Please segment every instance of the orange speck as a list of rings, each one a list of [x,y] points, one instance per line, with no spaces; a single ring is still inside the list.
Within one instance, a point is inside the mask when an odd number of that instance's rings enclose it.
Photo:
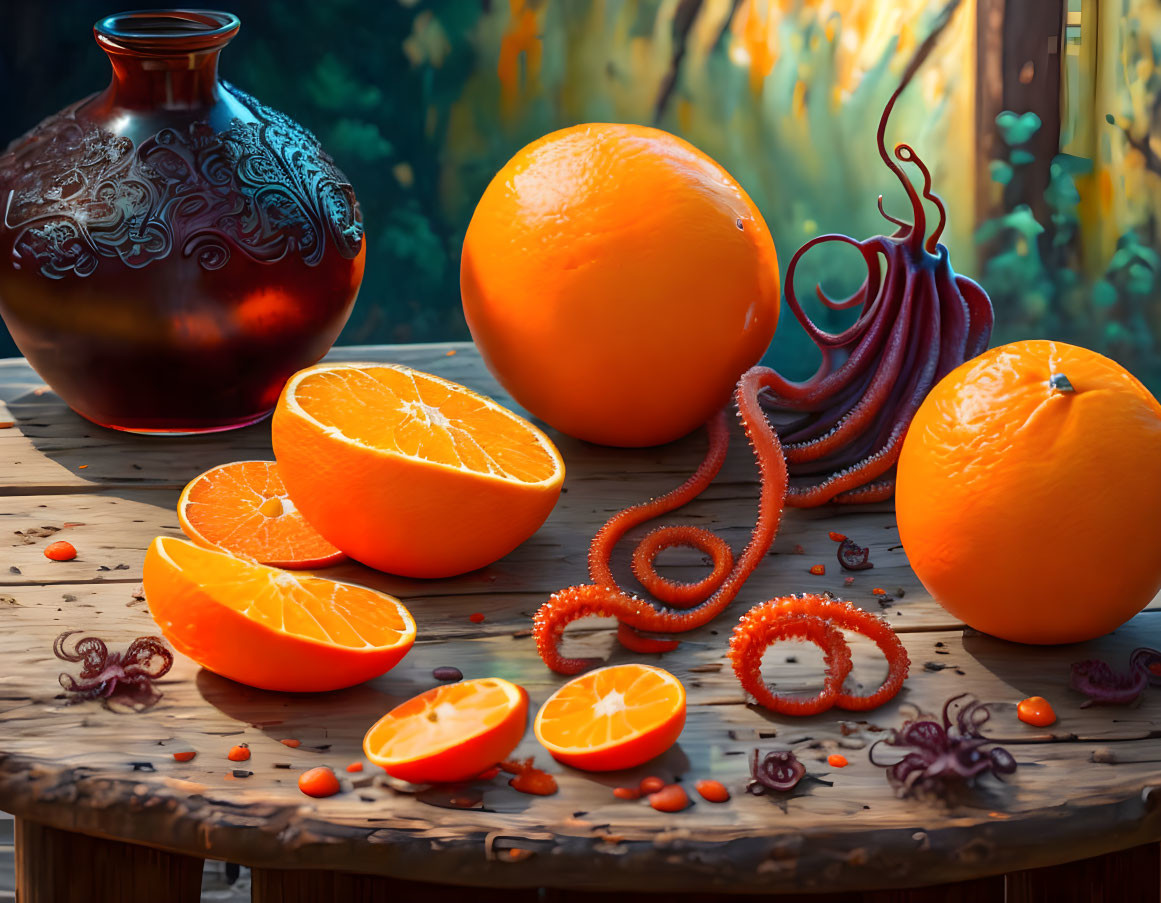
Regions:
[[[700,795],[709,802],[718,803],[722,803],[730,800],[730,794],[727,788],[720,782],[716,780],[700,780],[695,784],[695,788]]]
[[[44,554],[48,559],[56,561],[68,561],[77,558],[77,549],[70,543],[63,540],[58,540],[48,545],[44,550]]]
[[[638,788],[628,787],[617,787],[613,789],[613,794],[616,798],[624,800],[635,800],[641,798],[641,792]]]
[[[831,767],[838,768],[846,767],[849,763],[846,757],[840,754],[835,753],[828,755],[827,762]]]
[[[339,792],[341,787],[337,777],[332,769],[326,766],[319,766],[302,773],[298,779],[298,787],[306,795],[318,798],[331,796]]]
[[[1056,714],[1050,703],[1041,696],[1032,696],[1021,701],[1018,705],[1018,716],[1021,721],[1037,727],[1046,727],[1056,722]]]
[[[649,794],[648,799],[651,806],[658,811],[667,812],[680,812],[689,806],[690,802],[688,795],[684,789],[678,784],[670,784],[656,792]]]
[[[11,428],[15,426],[15,421],[0,421],[0,429],[7,429]]]
[[[485,619],[485,614],[477,612],[470,615],[469,620],[473,623],[482,623]]]
[[[181,762],[187,762],[192,760],[196,755],[196,751],[181,751],[179,752],[174,752],[173,755],[174,760]]]
[[[449,357],[454,356],[458,353],[455,349],[451,349],[451,350],[446,351],[445,356]]]
[[[825,575],[826,569],[824,564],[815,564],[809,568],[809,572],[813,575]]]
[[[651,794],[659,791],[665,787],[665,783],[661,778],[654,776],[649,776],[641,780],[639,786],[640,794]]]
[[[828,535],[831,540],[837,542],[841,542],[845,541],[848,537],[844,534],[839,532],[834,531],[830,531]]]
[[[280,739],[280,743],[290,748],[299,748],[301,745],[301,741],[297,739],[293,738],[286,738],[284,739]]]
[[[872,593],[878,596],[882,595],[886,595],[886,591],[882,588],[877,587],[872,589]]]
[[[345,770],[349,773],[358,773],[364,771],[364,764],[360,760],[347,765]]]
[[[510,787],[520,792],[535,795],[550,795],[556,793],[558,788],[554,777],[550,774],[533,766],[534,758],[529,758],[521,761],[506,761],[500,764],[504,770],[516,775],[508,781]]]
[[[88,467],[90,465],[86,464],[80,464],[82,465],[78,465],[78,469],[84,469]]]
[[[239,762],[249,760],[252,756],[247,744],[240,744],[232,747],[227,754],[227,758],[231,761]]]

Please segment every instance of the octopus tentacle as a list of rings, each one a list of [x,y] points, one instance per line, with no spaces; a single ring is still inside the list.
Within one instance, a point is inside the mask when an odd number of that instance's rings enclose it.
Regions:
[[[910,664],[906,649],[888,623],[882,618],[864,611],[851,603],[815,594],[778,597],[754,607],[741,618],[731,637],[729,655],[734,670],[744,689],[762,705],[781,714],[817,714],[835,705],[846,710],[864,711],[877,707],[897,694],[907,676]],[[823,691],[813,698],[802,700],[775,695],[762,679],[760,670],[763,653],[773,643],[786,638],[804,639],[815,643],[825,650],[826,674]],[[888,661],[888,675],[880,687],[870,694],[854,694],[843,690],[843,684],[851,670],[850,652],[839,629],[862,634],[876,643]]]
[[[578,619],[589,616],[615,617],[628,628],[663,633],[683,632],[707,623],[719,614],[736,596],[745,582],[767,553],[780,526],[788,480],[781,447],[758,402],[757,395],[771,378],[772,371],[763,367],[753,367],[742,376],[735,393],[735,400],[744,430],[756,457],[760,478],[758,514],[749,542],[726,577],[709,597],[690,608],[679,610],[661,608],[623,592],[613,584],[594,584],[570,587],[553,594],[534,615],[533,634],[539,654],[552,670],[567,674],[577,673],[594,663],[591,659],[566,658],[559,649],[566,625]]]

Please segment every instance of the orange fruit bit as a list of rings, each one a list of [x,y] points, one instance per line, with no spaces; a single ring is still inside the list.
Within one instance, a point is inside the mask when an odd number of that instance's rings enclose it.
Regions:
[[[288,497],[276,463],[271,461],[243,461],[218,466],[198,476],[185,487],[177,506],[179,522],[185,535],[200,546],[219,549],[272,566],[297,569],[325,567],[344,560],[346,555],[321,536],[303,517]]]
[[[839,532],[834,531],[830,531],[828,534],[830,540],[837,542],[841,542],[845,541],[848,537],[844,534]]]
[[[481,678],[438,686],[418,695],[394,708],[369,729],[364,738],[363,749],[367,758],[396,778],[414,783],[438,783],[470,780],[504,759],[517,747],[525,732],[529,699],[524,689],[500,678]]]
[[[173,758],[179,762],[188,762],[195,758],[196,754],[196,751],[180,751],[173,753]]]
[[[529,767],[523,769],[508,781],[509,785],[520,792],[535,795],[550,795],[556,793],[558,788],[555,778],[550,774],[539,769],[532,767],[529,763]]]
[[[656,810],[669,813],[682,811],[691,804],[687,792],[678,784],[670,784],[656,792],[649,794],[648,799],[650,805]]]
[[[884,588],[876,587],[872,589],[873,595],[879,596],[887,594]]]
[[[699,794],[707,801],[715,803],[722,803],[730,800],[730,794],[727,788],[720,781],[707,779],[700,780],[695,784],[695,788]]]
[[[56,561],[67,561],[75,559],[77,555],[77,550],[69,541],[59,540],[48,545],[44,550],[44,554],[48,559]]]
[[[280,570],[170,537],[158,537],[151,545],[144,560],[143,585],[151,614],[173,646],[211,671],[253,687],[290,692],[317,692],[355,685],[390,670],[410,649],[415,639],[415,623],[404,606],[391,596],[351,584]]]
[[[545,433],[491,399],[449,381],[397,364],[331,364],[309,367],[290,378],[277,405],[272,423],[272,441],[280,475],[291,499],[309,523],[330,542],[364,564],[401,576],[421,578],[447,577],[480,568],[507,554],[538,530],[559,498],[565,470],[560,454]]]
[[[651,665],[627,664],[605,667],[580,675],[559,688],[542,706],[533,723],[538,741],[560,762],[583,770],[602,771],[632,768],[656,757],[671,747],[683,729],[686,712],[686,693],[680,681],[669,672]]]
[[[613,789],[613,794],[616,798],[624,800],[635,800],[640,798],[642,794],[640,789],[632,787],[617,787]]]
[[[953,617],[986,634],[1012,642],[1040,645],[1078,643],[1108,634],[1147,606],[1161,584],[1161,467],[1161,404],[1133,374],[1106,356],[1058,341],[1024,340],[993,348],[955,369],[932,389],[917,411],[904,439],[897,465],[896,506],[899,535],[907,560],[923,586]]]
[[[556,131],[523,148],[498,172],[479,200],[465,235],[461,260],[462,303],[471,333],[491,372],[521,405],[565,434],[607,446],[653,446],[676,440],[710,419],[730,394],[742,368],[761,357],[775,330],[780,296],[776,250],[761,213],[737,182],[714,160],[673,134],[637,125],[585,123]],[[520,78],[517,54],[502,56],[501,80],[515,85]],[[519,3],[530,25],[529,40],[535,40],[534,4]]]
[[[813,575],[825,575],[826,571],[826,568],[824,564],[815,564],[809,568],[809,572]]]
[[[445,356],[449,357],[454,356],[457,354],[457,350],[453,349],[451,349],[446,352],[445,351]]]
[[[348,764],[345,770],[349,773],[361,773],[364,769],[364,763],[360,761],[356,761]]]
[[[88,467],[90,465],[86,464],[80,464],[82,465],[78,465],[78,469],[84,469]]]
[[[469,620],[473,623],[482,623],[485,619],[485,614],[476,612],[470,615]]]
[[[639,794],[645,795],[657,792],[666,786],[665,781],[659,777],[655,776],[649,776],[642,779],[639,785]]]
[[[340,792],[341,786],[337,777],[332,769],[326,766],[319,766],[303,772],[298,779],[298,787],[306,795],[318,798],[331,796]]]
[[[15,421],[9,421],[0,421],[0,429],[7,429],[11,428],[15,426]]]
[[[301,745],[301,741],[294,738],[285,738],[279,740],[280,743],[290,748],[299,748]]]
[[[1032,696],[1021,701],[1018,705],[1017,710],[1019,719],[1024,722],[1037,727],[1046,727],[1054,723],[1058,719],[1052,706],[1045,698],[1038,696]]]
[[[230,761],[240,762],[249,760],[251,757],[251,752],[247,744],[243,743],[232,747],[228,752],[227,757]]]
[[[833,753],[827,757],[827,762],[831,767],[838,768],[846,767],[849,763],[847,759],[843,754]]]
[[[501,769],[499,765],[486,769],[476,776],[476,780],[492,780],[500,773]]]

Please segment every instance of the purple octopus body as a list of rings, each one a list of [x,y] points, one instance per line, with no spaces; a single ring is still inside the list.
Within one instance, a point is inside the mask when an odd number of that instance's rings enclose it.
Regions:
[[[807,242],[793,256],[786,271],[785,301],[822,353],[817,373],[802,383],[778,376],[761,400],[765,407],[783,413],[779,434],[792,480],[785,503],[793,507],[813,507],[827,502],[856,503],[888,499],[894,492],[894,468],[908,427],[921,402],[941,377],[986,349],[994,321],[991,302],[979,284],[952,271],[947,248],[939,243],[947,218],[945,205],[931,190],[931,173],[908,144],[896,145],[893,160],[884,145],[887,122],[896,101],[934,45],[941,28],[936,28],[914,57],[882,113],[877,134],[878,154],[903,185],[914,215],[911,223],[886,213],[881,195],[877,203],[883,216],[899,228],[892,234],[859,241],[842,234],[821,235]],[[833,300],[816,285],[817,298],[830,310],[861,309],[855,323],[838,334],[822,331],[804,311],[794,289],[794,276],[801,257],[813,247],[836,241],[857,248],[866,263],[867,275],[859,289],[847,299]],[[920,194],[899,163],[914,163],[924,178]],[[927,235],[926,199],[939,214],[935,228]]]
[[[70,662],[83,662],[82,668],[77,678],[64,672],[59,675],[59,682],[75,702],[100,698],[106,702],[115,696],[122,697],[136,709],[149,708],[163,696],[152,683],[166,674],[174,662],[173,654],[160,637],[140,637],[134,640],[123,653],[109,653],[106,644],[97,637],[85,637],[76,641],[71,652],[66,647],[67,638],[83,631],[74,630],[61,633],[54,642],[53,651],[57,658]]]

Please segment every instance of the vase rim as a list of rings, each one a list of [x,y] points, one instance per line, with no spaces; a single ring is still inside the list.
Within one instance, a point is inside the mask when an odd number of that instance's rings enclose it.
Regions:
[[[164,56],[182,55],[221,49],[236,35],[240,27],[240,19],[232,13],[207,9],[162,8],[128,11],[109,15],[97,21],[92,28],[99,44],[108,50],[118,50],[147,55]]]

